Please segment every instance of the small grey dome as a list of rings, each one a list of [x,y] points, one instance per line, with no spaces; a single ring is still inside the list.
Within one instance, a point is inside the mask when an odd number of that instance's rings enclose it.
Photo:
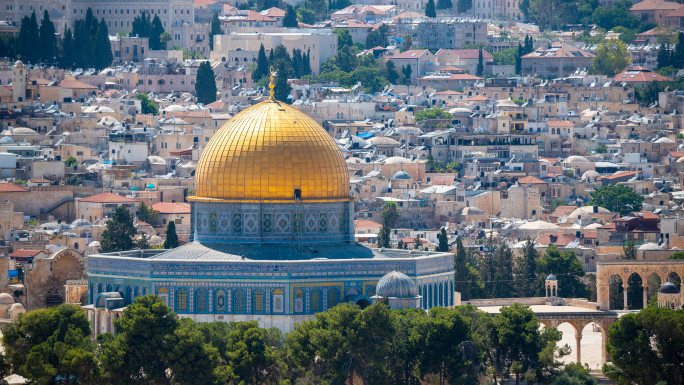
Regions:
[[[546,281],[557,281],[557,279],[553,274],[549,274],[546,279]]]
[[[411,176],[403,170],[401,170],[394,174],[395,175],[391,178],[393,179],[406,180],[410,180],[411,178]]]
[[[413,298],[417,296],[417,288],[413,280],[403,273],[396,271],[392,271],[383,276],[379,281],[376,287],[376,295],[380,297],[409,298]]]
[[[660,293],[667,294],[678,294],[679,290],[676,285],[669,281],[662,285],[660,289]]]

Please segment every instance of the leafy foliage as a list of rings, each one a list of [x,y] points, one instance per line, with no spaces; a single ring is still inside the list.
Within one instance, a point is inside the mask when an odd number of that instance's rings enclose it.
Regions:
[[[220,21],[218,17],[218,12],[215,12],[212,17],[210,24],[209,43],[210,50],[213,50],[214,40],[214,36],[216,35],[220,35],[221,33],[221,26]]]
[[[159,50],[163,48],[160,38],[165,31],[161,21],[157,15],[152,19],[149,13],[145,12],[133,19],[131,35],[149,38],[149,50]]]
[[[145,94],[143,93],[138,93],[135,98],[141,101],[141,113],[146,114],[158,115],[158,105]]]
[[[112,214],[111,219],[107,221],[106,227],[102,234],[99,251],[103,253],[111,252],[126,251],[134,248],[133,238],[137,232],[133,223],[133,218],[130,214],[127,207],[123,206],[118,206]]]
[[[450,113],[445,110],[438,107],[424,109],[415,114],[414,118],[414,122],[420,122],[425,120],[444,119],[451,119],[454,117]]]
[[[442,228],[439,234],[438,235],[438,239],[439,243],[437,249],[436,247],[436,251],[445,252],[449,251],[448,237],[445,228]]]
[[[624,70],[631,61],[631,58],[625,43],[617,39],[611,39],[599,44],[595,53],[596,55],[592,62],[591,72],[598,74],[602,74],[610,77],[614,76]]]
[[[583,265],[572,250],[568,250],[560,251],[556,245],[551,245],[537,263],[539,267],[538,270],[538,287],[542,287],[543,283],[542,281],[547,275],[552,274],[556,275],[558,282],[558,296],[566,298],[586,298],[588,294],[587,288],[581,280],[585,273]]]
[[[96,383],[99,377],[99,373],[95,353],[95,346],[90,339],[90,324],[85,314],[78,306],[70,305],[59,306],[30,312],[21,317],[17,322],[8,325],[3,330],[3,344],[5,348],[5,352],[11,363],[13,370],[37,383],[56,383],[56,377],[67,379],[73,383]]]
[[[434,0],[428,0],[427,4],[426,2],[425,14],[427,17],[434,18],[436,17],[436,9],[435,5]]]
[[[620,213],[620,215],[624,215],[641,210],[642,203],[644,198],[638,194],[630,187],[622,185],[611,185],[607,186],[601,187],[591,192],[592,201],[589,203],[592,205],[597,205],[605,208],[611,211]]]
[[[159,223],[159,219],[160,213],[150,207],[143,201],[141,201],[137,209],[137,213],[138,219],[151,225],[155,225]]]
[[[603,371],[608,377],[616,380],[620,383],[636,383],[650,385],[654,385],[661,381],[674,384],[684,382],[684,326],[684,312],[667,308],[655,307],[649,307],[637,313],[626,314],[613,324],[608,331],[608,340],[607,347],[613,365],[604,365]]]

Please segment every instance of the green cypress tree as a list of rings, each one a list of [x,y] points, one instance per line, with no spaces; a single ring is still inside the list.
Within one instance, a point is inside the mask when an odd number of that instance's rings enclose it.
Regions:
[[[269,63],[265,53],[265,50],[263,44],[261,44],[258,54],[257,60],[257,64],[256,68],[252,74],[252,79],[256,82],[265,76],[269,75]]]
[[[163,48],[161,42],[160,37],[165,31],[163,27],[162,23],[158,15],[156,15],[152,21],[150,34],[149,38],[150,44],[150,49],[159,50]]]
[[[276,100],[290,104],[292,99],[287,99],[291,91],[291,86],[287,83],[288,77],[288,71],[285,69],[286,65],[282,61],[278,68],[277,73],[275,80],[274,97]]]
[[[479,50],[478,59],[478,63],[476,69],[476,75],[481,77],[482,76],[484,71],[483,56],[483,51],[481,47]]]
[[[175,248],[179,246],[178,236],[176,232],[175,222],[172,220],[168,222],[166,233],[166,238],[163,245],[164,249],[171,249]]]
[[[515,55],[515,73],[517,74],[521,74],[522,72],[522,63],[521,58],[523,55],[523,47],[520,42],[519,42]]]
[[[444,252],[450,251],[449,250],[448,237],[445,229],[443,227],[438,235],[439,245],[438,243],[437,251]]]
[[[200,64],[197,74],[195,85],[195,89],[198,103],[209,104],[216,101],[216,94],[217,90],[216,85],[214,72],[208,61],[205,61]]]
[[[22,19],[19,36],[17,44],[18,50],[21,60],[27,63],[36,63],[40,58],[40,53],[37,47],[40,47],[39,28],[36,19],[35,10],[30,17],[27,16]]]
[[[390,84],[397,84],[398,79],[399,75],[396,69],[394,62],[390,61],[389,60],[386,64],[386,77]]]
[[[286,9],[286,13],[283,19],[283,27],[290,28],[297,28],[298,26],[297,15],[295,11],[293,6],[288,4]]]
[[[425,12],[425,14],[427,17],[434,18],[436,17],[436,10],[434,0],[429,0],[426,5]]]
[[[74,42],[73,35],[71,29],[65,27],[65,32],[63,37],[61,40],[61,46],[60,51],[59,64],[61,68],[71,68],[74,63]]]
[[[85,20],[77,20],[74,25],[74,66],[81,68],[86,68],[92,65],[94,54],[94,48],[93,41],[89,33],[89,28]]]
[[[451,9],[453,5],[451,0],[438,0],[437,7],[437,9]]]
[[[658,68],[662,68],[670,66],[670,54],[669,50],[666,46],[665,43],[661,43],[661,45],[657,52],[657,66]]]
[[[311,68],[310,53],[310,49],[308,49],[303,61],[303,75],[311,75],[312,73]]]
[[[108,29],[104,19],[102,18],[94,39],[94,65],[96,69],[101,70],[111,65],[113,58],[108,32]]]
[[[50,19],[48,11],[45,9],[39,32],[40,50],[41,60],[45,62],[53,62],[57,56],[57,40],[55,34],[55,29],[54,25]]]
[[[214,36],[216,35],[220,35],[221,33],[221,27],[217,12],[215,12],[212,18],[211,22],[209,38],[209,44],[210,50],[213,50],[214,42]]]

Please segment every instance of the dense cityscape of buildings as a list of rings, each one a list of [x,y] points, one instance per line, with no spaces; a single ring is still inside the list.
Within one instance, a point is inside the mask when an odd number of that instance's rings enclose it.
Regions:
[[[391,308],[429,308],[470,303],[482,308],[512,304],[514,300],[464,295],[459,291],[466,276],[452,258],[458,244],[482,260],[495,244],[509,247],[512,267],[531,243],[539,256],[554,249],[572,253],[583,270],[589,300],[559,299],[556,278],[572,272],[553,271],[523,303],[534,306],[563,305],[600,325],[605,346],[604,319],[644,308],[654,296],[659,306],[681,309],[684,294],[679,290],[684,263],[670,258],[684,249],[684,3],[646,0],[622,10],[646,29],[602,28],[600,22],[568,24],[555,31],[533,22],[531,12],[518,0],[473,0],[470,9],[459,10],[461,1],[427,16],[431,1],[362,1],[328,12],[307,12],[308,1],[249,2],[214,0],[11,0],[0,5],[0,35],[21,41],[25,21],[35,12],[39,26],[46,11],[54,24],[58,46],[75,23],[90,13],[108,27],[112,63],[101,69],[60,65],[56,47],[53,60],[28,61],[15,51],[0,62],[0,287],[0,322],[12,322],[25,312],[65,303],[83,305],[96,335],[113,331],[113,323],[138,296],[156,293],[177,314],[202,322],[258,320],[261,326],[291,331],[298,323],[345,301],[367,306],[388,297]],[[136,231],[131,251],[105,247],[108,224],[123,208],[130,213]],[[134,19],[144,16],[160,21],[167,38],[159,48],[160,36],[133,35]],[[170,225],[174,226],[180,246],[166,251]],[[205,99],[207,67],[217,92]],[[387,207],[399,209],[389,227]],[[578,362],[582,330],[578,329],[576,351]],[[607,0],[600,7],[620,7]],[[599,346],[599,360],[608,360]]]

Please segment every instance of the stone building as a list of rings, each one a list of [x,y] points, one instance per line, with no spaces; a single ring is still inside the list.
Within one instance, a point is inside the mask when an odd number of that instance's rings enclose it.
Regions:
[[[28,311],[58,305],[65,302],[67,297],[66,288],[67,281],[85,279],[85,262],[82,256],[76,251],[69,249],[63,249],[45,257],[35,257],[32,262],[25,267],[25,277],[24,282],[26,290],[26,301],[25,305]]]
[[[527,75],[545,77],[564,77],[572,74],[579,70],[585,70],[589,68],[595,55],[564,42],[557,42],[546,48],[540,48],[528,54],[522,56],[522,74]]]

